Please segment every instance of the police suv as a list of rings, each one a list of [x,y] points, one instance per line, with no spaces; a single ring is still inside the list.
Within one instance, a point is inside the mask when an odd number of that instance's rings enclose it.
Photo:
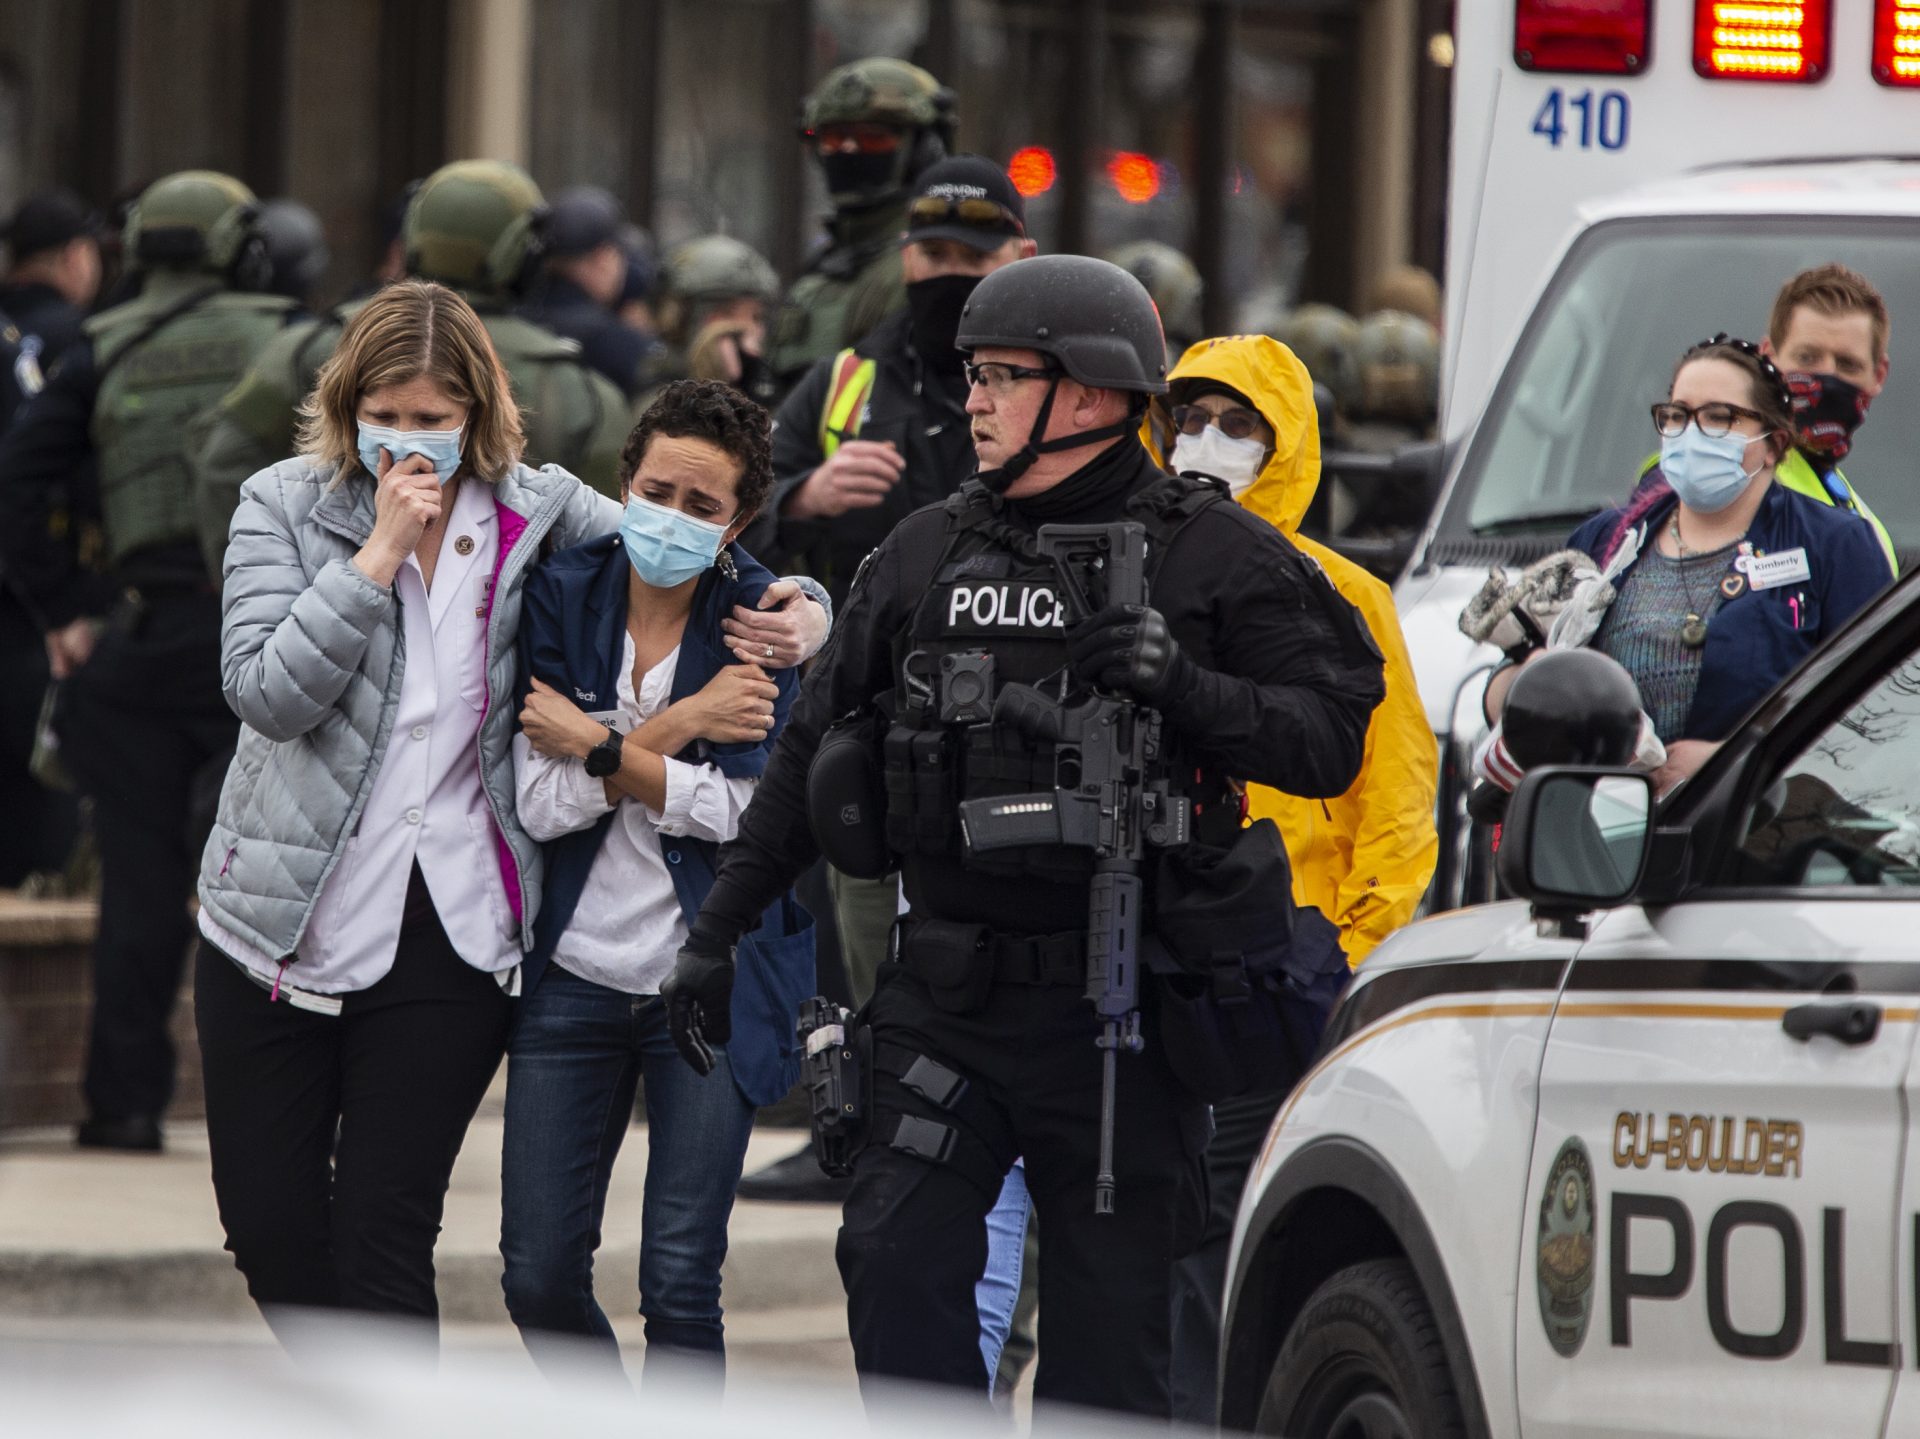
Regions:
[[[1920,158],[1920,2],[1900,0],[1511,0],[1458,6],[1441,496],[1395,594],[1442,761],[1435,909],[1490,895],[1487,850],[1471,843],[1465,813],[1472,749],[1485,730],[1478,701],[1497,653],[1458,634],[1457,616],[1495,563],[1512,570],[1560,547],[1580,520],[1625,496],[1658,442],[1646,416],[1687,346],[1720,330],[1760,339],[1777,289],[1797,271],[1834,260],[1856,267],[1883,289],[1893,316],[1895,365],[1843,468],[1909,555],[1920,553],[1920,497],[1910,457],[1920,451],[1920,369],[1898,360],[1904,326],[1920,324]]]
[[[1920,1435],[1920,918],[1920,575],[1882,596],[1774,692],[1694,778],[1656,806],[1646,778],[1625,770],[1545,769],[1529,773],[1511,799],[1498,860],[1501,881],[1524,899],[1436,916],[1400,932],[1368,958],[1332,1019],[1321,1056],[1285,1104],[1247,1183],[1231,1263],[1222,1367],[1222,1423],[1287,1435]]]

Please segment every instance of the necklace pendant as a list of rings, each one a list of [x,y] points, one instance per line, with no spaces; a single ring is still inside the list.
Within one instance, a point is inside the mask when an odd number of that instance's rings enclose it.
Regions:
[[[1699,649],[1704,645],[1708,630],[1707,622],[1696,614],[1689,614],[1680,628],[1679,636],[1682,644],[1689,649]]]

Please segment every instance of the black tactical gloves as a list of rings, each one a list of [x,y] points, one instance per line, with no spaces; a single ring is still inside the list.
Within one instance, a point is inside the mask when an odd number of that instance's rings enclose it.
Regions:
[[[1075,675],[1098,688],[1126,693],[1147,704],[1158,706],[1180,690],[1192,663],[1180,651],[1160,611],[1141,605],[1112,605],[1074,626],[1068,634],[1069,656]]]
[[[662,986],[671,1037],[682,1058],[702,1077],[712,1073],[715,1063],[712,1045],[727,1043],[731,1034],[731,1001],[735,972],[734,957],[728,948],[692,934],[678,952],[674,972]]]

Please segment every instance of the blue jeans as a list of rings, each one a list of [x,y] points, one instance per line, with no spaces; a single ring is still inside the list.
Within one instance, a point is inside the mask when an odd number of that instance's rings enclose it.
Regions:
[[[1025,1243],[1031,1208],[1023,1160],[1017,1160],[1006,1176],[1000,1198],[986,1218],[988,1249],[985,1270],[975,1289],[981,1325],[980,1343],[990,1394],[994,1388],[1003,1351],[1012,1328],[1023,1280]]]
[[[724,1051],[716,1050],[716,1070],[703,1080],[680,1059],[671,1041],[661,1000],[608,989],[549,964],[533,994],[524,997],[510,1042],[503,1161],[502,1251],[506,1305],[536,1361],[571,1369],[588,1353],[620,1366],[613,1330],[594,1296],[592,1277],[611,1171],[632,1115],[637,1076],[644,1075],[649,1151],[642,1216],[639,1289],[650,1368],[655,1355],[692,1353],[719,1365],[725,1356],[720,1293],[727,1227],[754,1114],[739,1095]],[[577,1336],[565,1344],[543,1342],[548,1335]]]

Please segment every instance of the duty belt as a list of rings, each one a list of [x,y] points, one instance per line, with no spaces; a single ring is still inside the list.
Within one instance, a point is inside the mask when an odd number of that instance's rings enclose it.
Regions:
[[[989,932],[981,925],[981,948],[994,982],[1042,987],[1082,985],[1086,980],[1087,934],[1079,930],[1048,934],[1001,934]],[[911,951],[916,923],[909,917],[902,925],[901,955]]]

